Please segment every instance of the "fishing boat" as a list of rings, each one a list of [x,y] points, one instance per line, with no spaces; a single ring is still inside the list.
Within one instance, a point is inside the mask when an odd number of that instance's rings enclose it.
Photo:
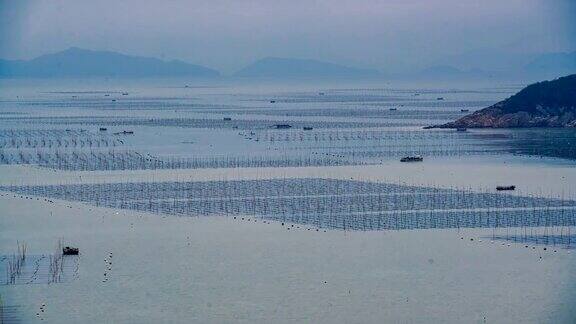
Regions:
[[[423,161],[423,157],[419,156],[408,156],[400,159],[400,162],[421,162]]]
[[[65,255],[78,255],[79,253],[79,249],[77,248],[67,246],[63,248],[62,254]]]

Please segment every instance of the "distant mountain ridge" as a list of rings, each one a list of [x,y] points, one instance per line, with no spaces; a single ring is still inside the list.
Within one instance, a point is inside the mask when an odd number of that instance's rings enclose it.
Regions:
[[[317,60],[271,57],[260,59],[238,71],[234,76],[239,77],[268,78],[371,78],[378,77],[382,78],[446,80],[500,78],[511,78],[535,80],[550,79],[563,75],[576,73],[576,51],[567,53],[549,53],[532,56],[529,62],[506,70],[487,70],[479,68],[462,68],[457,61],[430,66],[417,72],[410,72],[389,74],[373,69],[356,68]],[[213,69],[176,60],[166,61],[154,58],[127,55],[109,51],[96,51],[73,47],[63,51],[40,56],[30,60],[0,60],[0,78],[21,77],[119,77],[166,77],[175,76],[214,77],[221,74]]]
[[[463,70],[450,65],[434,65],[436,66],[431,66],[409,76],[414,79],[436,80],[441,79],[448,79],[446,80],[455,79],[455,80],[462,79],[480,79],[489,77],[492,75],[488,72],[477,69]]]
[[[524,127],[576,127],[576,74],[556,79],[557,80],[539,82],[528,86],[516,94],[505,100],[461,118],[453,122],[434,127],[445,128],[501,128]]]
[[[565,75],[567,73],[576,73],[576,52],[572,52],[570,53],[552,53],[540,55],[525,66],[525,70],[529,73],[538,74],[556,74],[560,73]]]
[[[40,56],[30,60],[0,60],[0,77],[116,77],[128,77],[177,76],[214,77],[219,75],[218,71],[198,65],[190,64],[176,60],[168,61],[152,58],[127,55],[109,51],[94,51],[73,47],[60,52]]]
[[[306,59],[279,58],[277,57],[268,57],[259,60],[245,67],[236,73],[235,76],[244,77],[268,77],[272,78],[281,77],[295,78],[302,77],[373,77],[381,75],[377,70],[355,68],[316,60]]]
[[[456,56],[452,56],[452,62],[449,57],[445,58],[436,65],[432,65],[411,76],[415,78],[438,78],[455,79],[474,78],[478,79],[489,78],[501,78],[531,80],[553,79],[559,77],[576,73],[576,52],[554,52],[539,54],[531,54],[517,55],[515,60],[513,55],[503,55],[500,62],[496,62],[499,56],[497,52],[481,51],[477,53],[473,52],[469,52],[464,55]],[[491,68],[485,65],[491,65],[483,61],[485,56],[487,61],[494,63]]]

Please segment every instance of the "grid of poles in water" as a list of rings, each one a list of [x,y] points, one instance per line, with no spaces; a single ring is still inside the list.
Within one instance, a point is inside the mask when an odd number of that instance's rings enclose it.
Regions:
[[[175,157],[171,156],[159,158],[149,154],[142,154],[136,151],[122,150],[111,150],[107,151],[83,151],[61,152],[19,152],[15,154],[0,152],[0,164],[33,164],[43,167],[62,170],[92,171],[101,170],[140,170],[220,168],[251,167],[292,167],[358,165],[367,163],[359,159],[355,161],[348,159],[343,155],[329,154],[316,155],[300,154],[283,154],[248,156],[219,156],[197,157]]]
[[[454,130],[427,131],[417,130],[388,130],[384,129],[360,130],[348,129],[346,130],[278,131],[264,131],[244,132],[240,133],[244,138],[257,142],[264,142],[279,150],[292,151],[309,151],[313,154],[329,154],[333,152],[347,157],[353,161],[360,160],[371,163],[378,163],[374,158],[384,159],[395,158],[411,155],[418,155],[430,157],[484,155],[501,154],[507,151],[506,144],[500,146],[494,145],[495,141],[501,140],[501,138],[494,138],[487,141],[484,136],[468,132],[458,132]]]
[[[405,109],[393,108],[383,109],[380,107],[359,108],[341,108],[337,109],[323,108],[290,109],[282,108],[236,109],[227,109],[215,111],[207,110],[202,110],[211,113],[235,115],[251,115],[274,116],[305,117],[367,117],[383,119],[404,119],[425,120],[418,123],[424,123],[428,120],[452,120],[463,116],[469,112],[469,108],[464,109],[465,113],[460,110],[456,111],[437,111],[426,109]],[[399,107],[405,107],[402,103]],[[425,107],[429,109],[434,107]]]
[[[215,215],[251,217],[281,222],[307,225],[319,228],[346,230],[366,230],[446,228],[557,227],[570,227],[576,225],[576,201],[572,200],[521,196],[491,192],[480,192],[463,189],[451,189],[359,181],[312,178],[292,179],[199,181],[195,182],[149,182],[5,187],[0,189],[24,195],[32,195],[72,201],[79,201],[99,206],[181,216],[206,216]]]
[[[191,128],[210,129],[237,129],[246,130],[271,128],[279,124],[288,124],[296,128],[310,127],[317,128],[359,128],[384,127],[420,126],[423,122],[414,120],[380,120],[372,121],[368,120],[364,121],[316,121],[312,120],[308,121],[279,119],[271,119],[267,120],[257,119],[235,119],[231,121],[222,118],[160,117],[155,116],[149,118],[121,116],[115,117],[96,116],[82,117],[6,117],[1,120],[9,122],[18,122],[35,123],[41,125],[73,125],[77,127],[82,126],[158,126]]]
[[[0,256],[0,271],[3,271],[7,276],[4,283],[8,285],[37,284],[68,282],[78,276],[79,259],[75,256],[68,256],[64,257],[55,255],[29,255],[26,259],[20,266],[19,272],[11,272],[9,263],[12,262],[12,256]]]
[[[235,155],[221,154],[210,154],[202,156],[186,157],[164,156],[160,157],[130,149],[124,143],[127,139],[126,135],[110,135],[82,130],[5,130],[0,133],[0,164],[32,164],[54,169],[91,171],[100,170],[177,169],[253,167],[283,167],[352,165],[375,164],[385,159],[417,154],[425,156],[453,156],[497,154],[501,152],[501,147],[483,145],[473,136],[451,132],[433,132],[426,134],[420,131],[356,130],[343,130],[285,131],[241,132],[237,134],[248,140],[253,141],[258,150]]]
[[[274,153],[269,155],[237,156],[187,157],[175,157],[171,156],[159,158],[148,154],[144,154],[134,151],[92,151],[84,152],[80,151],[66,152],[20,152],[13,154],[0,152],[0,164],[31,164],[52,169],[82,171],[115,170],[141,170],[174,169],[232,168],[241,167],[299,167],[322,166],[367,165],[375,164],[391,157],[399,157],[414,154],[419,154],[419,150],[411,149],[402,150],[390,147],[390,151],[383,151],[379,152],[354,150],[350,151],[322,150],[309,152],[305,151],[286,153]],[[450,153],[434,151],[429,151],[427,156],[458,156],[463,152],[455,151]],[[468,154],[472,155],[475,151],[469,151]]]
[[[0,150],[19,149],[52,149],[56,150],[61,149],[101,148],[109,148],[118,146],[122,144],[121,139],[99,134],[95,134],[79,130],[64,130],[56,129],[34,130],[13,129],[11,130],[0,130]]]
[[[16,305],[7,305],[2,298],[1,293],[0,295],[0,324],[12,324],[21,323],[19,315],[20,307]]]
[[[79,260],[78,256],[64,256],[62,249],[63,247],[61,241],[58,241],[55,252],[51,254],[31,255],[27,254],[27,244],[18,242],[18,252],[11,255],[0,255],[0,272],[5,274],[4,284],[9,285],[35,284],[42,283],[56,283],[65,282],[78,277],[79,271]]]
[[[192,97],[184,92],[179,95],[155,96],[109,91],[59,92],[46,93],[36,99],[0,100],[0,108],[10,110],[16,105],[35,110],[26,114],[5,114],[1,121],[7,126],[28,128],[0,131],[0,164],[32,164],[54,169],[91,171],[100,170],[176,169],[254,167],[330,166],[376,164],[387,160],[416,155],[427,157],[455,157],[513,153],[525,155],[541,155],[565,158],[576,158],[575,136],[554,133],[542,140],[536,140],[539,136],[494,133],[490,135],[475,131],[459,132],[452,130],[422,130],[415,127],[443,123],[489,105],[516,89],[501,88],[470,90],[446,89],[421,89],[359,88],[355,89],[327,89],[316,92],[281,92],[262,94],[228,93],[223,95],[203,94]],[[132,127],[146,126],[147,131],[161,127],[195,128],[207,133],[218,131],[233,137],[235,133],[251,142],[245,151],[232,154],[224,147],[199,156],[183,157],[132,147],[126,134],[97,131],[99,127],[130,131],[130,136],[142,138],[142,127],[132,134]],[[72,129],[30,130],[29,127],[88,127],[91,131]],[[36,113],[43,107],[59,110],[57,114]],[[291,129],[275,129],[279,125],[290,125]]]

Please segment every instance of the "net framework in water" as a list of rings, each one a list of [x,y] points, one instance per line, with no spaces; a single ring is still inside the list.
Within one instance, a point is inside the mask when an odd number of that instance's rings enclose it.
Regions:
[[[56,249],[54,253],[47,254],[29,255],[27,252],[27,244],[18,242],[18,252],[11,255],[0,255],[0,271],[6,275],[4,283],[6,285],[38,284],[43,283],[48,284],[65,282],[77,278],[79,273],[79,259],[77,255],[63,255],[62,242],[58,241]]]
[[[125,209],[160,214],[183,216],[245,216],[266,220],[305,225],[317,228],[360,231],[443,228],[465,228],[556,227],[563,228],[576,226],[576,201],[559,198],[550,198],[505,194],[497,192],[479,192],[468,189],[455,189],[398,184],[316,178],[286,178],[282,179],[200,181],[190,182],[144,182],[19,186],[2,187],[0,190],[10,191],[25,195],[39,196],[70,201],[78,201],[96,206]]]

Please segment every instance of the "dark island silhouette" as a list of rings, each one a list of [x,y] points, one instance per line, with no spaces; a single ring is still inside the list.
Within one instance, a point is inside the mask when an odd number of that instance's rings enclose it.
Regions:
[[[0,60],[0,77],[9,78],[15,77],[20,78],[29,78],[33,77],[42,78],[75,77],[170,77],[174,76],[203,77],[215,77],[219,75],[218,71],[205,67],[176,60],[166,61],[154,58],[127,55],[109,51],[94,51],[73,47],[60,52],[40,56],[30,60]]]
[[[316,60],[287,58],[268,57],[259,60],[245,67],[236,73],[235,76],[240,77],[275,78],[330,77],[348,78],[369,77],[376,77],[381,75],[377,70],[356,68]]]
[[[449,123],[430,127],[431,128],[513,128],[536,127],[576,127],[576,73],[550,81],[544,81],[530,85],[511,97],[488,107]]]

